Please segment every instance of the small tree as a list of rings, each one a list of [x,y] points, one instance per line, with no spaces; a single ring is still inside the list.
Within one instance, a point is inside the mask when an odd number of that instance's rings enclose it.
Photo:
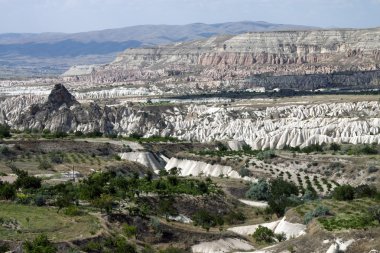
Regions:
[[[269,189],[269,185],[265,179],[261,179],[257,182],[252,184],[248,191],[246,192],[245,196],[250,199],[265,201],[268,200],[270,194]]]
[[[53,167],[51,163],[48,161],[44,159],[40,161],[38,167],[39,170],[47,170],[52,168]]]
[[[15,187],[11,184],[7,182],[3,183],[0,180],[0,199],[11,200],[15,198],[16,196],[16,191]]]
[[[112,196],[107,194],[102,194],[100,197],[92,201],[94,206],[106,211],[106,213],[111,213],[113,208],[114,200]]]
[[[268,203],[271,211],[272,210],[279,217],[283,216],[287,207],[292,206],[299,204],[297,200],[296,202],[291,196],[297,196],[299,191],[297,186],[293,183],[285,181],[281,178],[276,178],[278,179],[271,180],[270,183],[270,196],[268,200]]]
[[[0,138],[6,138],[11,137],[10,131],[10,127],[8,125],[0,124]]]
[[[346,185],[337,186],[334,190],[332,194],[332,197],[337,200],[343,201],[352,200],[354,199],[355,191],[353,187],[349,185],[346,184]]]
[[[268,228],[260,225],[259,226],[256,230],[253,235],[252,235],[255,240],[260,243],[270,243],[274,242],[274,232]]]
[[[26,253],[53,253],[57,252],[57,248],[48,240],[47,236],[42,234],[42,235],[37,236],[33,241],[27,241],[23,244]]]

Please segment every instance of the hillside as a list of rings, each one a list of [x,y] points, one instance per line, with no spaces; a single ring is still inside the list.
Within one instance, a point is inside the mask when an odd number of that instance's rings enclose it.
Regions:
[[[275,88],[314,89],[335,87],[339,88],[349,86],[358,88],[378,86],[379,80],[380,51],[378,45],[380,38],[380,28],[375,29],[295,31],[263,32],[257,32],[233,35],[214,36],[208,39],[147,48],[128,49],[122,53],[110,64],[98,67],[90,74],[82,73],[76,68],[72,68],[63,75],[79,77],[81,80],[99,83],[132,82],[145,83],[153,82],[162,84],[166,87],[174,83],[182,84],[177,87],[179,94],[181,86],[184,90],[199,89],[204,90],[238,88],[248,89],[259,86],[271,89]]]
[[[274,24],[263,22],[229,22],[231,23],[211,24],[206,24],[198,23],[186,25],[144,25],[114,29],[69,34],[57,33],[27,34],[0,34],[0,56],[2,60],[0,68],[0,73],[3,77],[28,76],[32,75],[36,76],[60,74],[70,66],[78,64],[97,64],[110,62],[115,57],[117,53],[129,48],[134,48],[144,46],[150,46],[167,44],[177,42],[208,38],[215,35],[226,34],[237,34],[254,31],[272,31],[287,30],[314,29],[311,27],[292,25]]]

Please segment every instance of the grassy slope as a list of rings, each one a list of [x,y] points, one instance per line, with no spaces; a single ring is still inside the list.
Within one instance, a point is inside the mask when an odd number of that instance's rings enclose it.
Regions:
[[[0,238],[4,239],[21,240],[34,238],[37,234],[44,233],[48,235],[48,237],[54,241],[62,241],[89,237],[97,233],[100,228],[98,221],[95,217],[87,214],[81,216],[71,217],[61,213],[57,213],[56,209],[44,207],[29,206],[9,203],[0,203],[0,218],[7,220],[12,219],[17,221],[18,227],[17,229],[0,226]],[[29,222],[27,221],[27,217],[29,218]]]

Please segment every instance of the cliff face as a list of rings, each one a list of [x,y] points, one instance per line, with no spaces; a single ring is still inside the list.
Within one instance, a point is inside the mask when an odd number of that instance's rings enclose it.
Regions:
[[[153,81],[166,84],[172,82],[204,83],[223,80],[245,80],[251,78],[250,86],[268,86],[258,74],[267,74],[264,76],[283,76],[316,75],[315,78],[328,78],[327,76],[336,73],[348,76],[355,72],[366,72],[371,73],[380,69],[380,29],[367,29],[363,30],[337,30],[315,31],[271,32],[250,33],[233,36],[224,36],[214,37],[207,40],[175,44],[153,48],[128,49],[117,57],[111,64],[95,68],[92,73],[74,77],[99,83],[116,82]],[[377,85],[379,76],[369,74],[364,77],[359,77],[364,86]],[[340,85],[355,85],[355,80],[346,77],[346,82]],[[271,85],[276,87],[276,81],[272,80]],[[302,77],[294,86],[303,82]],[[332,82],[331,85],[339,86],[338,82]],[[72,70],[66,74],[70,76]]]

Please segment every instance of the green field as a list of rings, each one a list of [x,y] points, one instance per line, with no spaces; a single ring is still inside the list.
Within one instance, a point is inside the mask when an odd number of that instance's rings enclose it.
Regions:
[[[340,201],[329,199],[327,200],[315,201],[304,204],[295,208],[296,212],[302,219],[306,213],[313,210],[318,206],[322,206],[327,207],[330,211],[331,215],[326,216],[317,218],[318,221],[325,229],[330,231],[348,229],[360,229],[373,226],[379,226],[379,222],[369,219],[369,208],[380,204],[380,200],[364,198],[365,199],[357,199],[350,201]]]
[[[97,233],[101,228],[97,218],[87,214],[73,217],[63,214],[63,212],[57,213],[57,209],[53,208],[30,206],[2,202],[4,203],[0,203],[0,238],[7,240],[19,240],[32,239],[37,235],[43,233],[47,235],[52,241],[61,241],[84,238],[89,237]]]

